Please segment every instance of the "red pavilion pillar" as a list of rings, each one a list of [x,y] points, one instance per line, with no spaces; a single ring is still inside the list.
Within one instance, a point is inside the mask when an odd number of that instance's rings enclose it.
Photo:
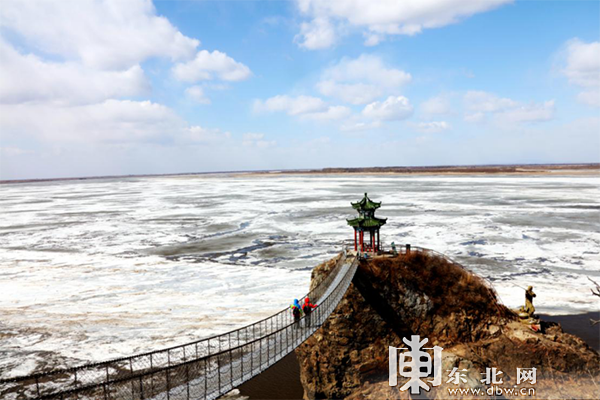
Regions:
[[[358,230],[354,229],[354,250],[357,251],[357,231]]]
[[[376,252],[376,236],[375,231],[372,232],[373,242],[372,240],[373,246],[373,252]]]
[[[376,231],[374,231],[373,234],[373,252],[376,252],[377,251],[376,236]]]
[[[360,240],[361,252],[364,252],[364,231],[361,230],[360,233]]]

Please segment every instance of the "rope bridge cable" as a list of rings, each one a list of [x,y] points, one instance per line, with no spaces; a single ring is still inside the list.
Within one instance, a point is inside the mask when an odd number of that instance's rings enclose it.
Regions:
[[[296,325],[288,307],[269,317],[233,331],[165,349],[107,361],[24,376],[0,380],[0,397],[20,399],[102,399],[129,400],[154,399],[158,400],[201,399],[215,399],[262,372],[290,353],[313,334],[335,309],[349,287],[358,265],[358,258],[348,257],[345,249],[328,275],[302,299],[309,297],[317,306],[311,314],[310,319],[304,317]]]

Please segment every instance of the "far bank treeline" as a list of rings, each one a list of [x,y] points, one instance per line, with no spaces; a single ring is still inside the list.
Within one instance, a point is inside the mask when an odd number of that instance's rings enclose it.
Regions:
[[[580,171],[600,171],[600,163],[591,163],[589,164],[534,164],[512,165],[498,165],[446,166],[426,166],[420,167],[400,166],[378,167],[350,168],[327,168],[304,171],[281,171],[287,173],[321,173],[325,174],[346,173],[388,173],[411,174],[442,174],[446,173],[463,174],[502,174],[517,173],[540,174],[552,172]]]

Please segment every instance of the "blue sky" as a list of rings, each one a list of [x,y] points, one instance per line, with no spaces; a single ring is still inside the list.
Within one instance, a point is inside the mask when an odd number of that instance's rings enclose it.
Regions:
[[[596,1],[572,1],[358,0],[323,2],[312,0],[284,1],[19,1],[5,0],[0,15],[0,179],[272,169],[368,166],[521,163],[600,162],[600,3]]]

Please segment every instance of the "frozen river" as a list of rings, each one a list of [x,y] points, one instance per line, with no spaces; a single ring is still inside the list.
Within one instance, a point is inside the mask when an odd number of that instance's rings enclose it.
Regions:
[[[587,276],[600,278],[600,176],[410,176],[374,175],[276,176],[193,176],[105,179],[0,185],[0,377],[28,373],[38,368],[107,359],[186,342],[209,334],[223,332],[265,316],[286,306],[290,300],[307,292],[312,267],[341,251],[341,242],[354,236],[345,219],[355,215],[349,201],[358,201],[366,191],[374,201],[383,201],[377,216],[389,218],[380,235],[384,245],[409,243],[443,252],[492,281],[505,305],[515,307],[523,303],[523,290],[516,286],[534,285],[537,311],[552,314],[598,311],[598,301],[590,294]]]

